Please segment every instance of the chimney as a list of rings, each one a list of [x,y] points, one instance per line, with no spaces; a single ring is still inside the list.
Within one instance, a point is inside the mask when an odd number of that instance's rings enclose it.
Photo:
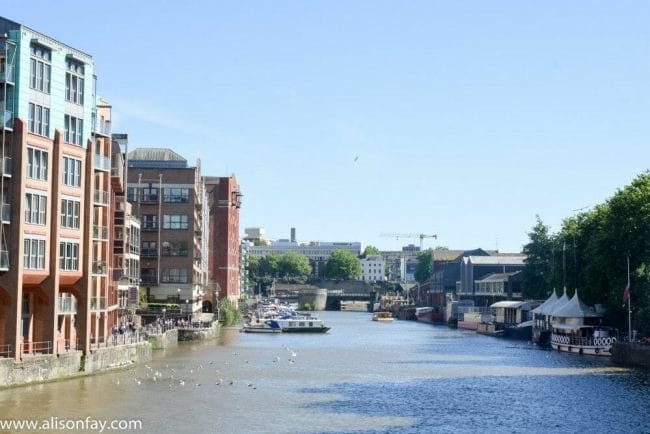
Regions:
[[[295,228],[291,228],[291,235],[290,239],[292,243],[296,243],[296,230]]]

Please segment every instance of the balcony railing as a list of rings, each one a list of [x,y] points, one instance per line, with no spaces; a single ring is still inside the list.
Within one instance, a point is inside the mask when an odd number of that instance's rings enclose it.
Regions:
[[[25,355],[46,354],[52,354],[52,341],[45,341],[37,342],[27,341],[20,344],[20,350],[21,354]]]
[[[111,123],[110,121],[102,120],[101,119],[96,122],[96,128],[95,132],[102,135],[109,136],[111,135]]]
[[[141,227],[141,231],[149,231],[149,232],[158,230],[158,225],[154,224],[146,224]]]
[[[11,212],[11,208],[10,204],[1,204],[0,207],[0,218],[3,224],[9,224],[10,222]]]
[[[108,271],[108,269],[106,261],[101,260],[103,261],[93,261],[92,266],[92,273],[96,275],[107,275]]]
[[[12,349],[12,345],[10,344],[6,344],[4,345],[0,345],[0,358],[5,358],[10,356]]]
[[[110,171],[110,157],[108,157],[100,155],[95,155],[95,168],[98,169],[106,171]]]
[[[0,82],[14,83],[15,79],[15,69],[14,65],[9,65],[3,64],[3,69],[0,73]]]
[[[107,191],[99,190],[95,190],[94,193],[94,204],[106,206],[109,204],[109,194]]]
[[[0,270],[5,271],[9,270],[9,252],[6,250],[0,250]]]
[[[77,302],[76,298],[72,297],[65,297],[59,296],[57,303],[57,309],[59,314],[77,314]]]
[[[140,254],[141,257],[153,258],[158,257],[158,253],[157,249],[141,249]]]
[[[93,225],[93,239],[96,240],[104,240],[104,241],[108,240],[108,227],[104,226]]]
[[[12,175],[12,158],[10,157],[3,157],[2,160],[1,164],[0,169],[2,172],[2,176],[9,177],[13,176]]]
[[[5,110],[3,114],[1,110],[0,112],[0,128],[7,129],[13,129],[13,114],[11,111]]]
[[[91,305],[90,309],[94,311],[101,310],[106,310],[108,305],[107,301],[107,297],[93,297],[90,299]]]
[[[141,283],[144,285],[156,285],[158,284],[158,280],[156,276],[141,276]]]

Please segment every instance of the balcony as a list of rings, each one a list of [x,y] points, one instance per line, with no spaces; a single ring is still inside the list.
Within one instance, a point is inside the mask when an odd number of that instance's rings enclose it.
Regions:
[[[99,190],[95,190],[94,193],[94,204],[97,205],[104,206],[108,206],[109,202],[109,194],[107,191]]]
[[[69,297],[59,296],[57,302],[57,308],[58,314],[77,314],[77,300],[73,297]]]
[[[14,84],[15,80],[15,66],[13,65],[9,65],[7,66],[3,61],[2,67],[0,73],[0,83],[7,83]]]
[[[158,225],[149,223],[150,224],[143,224],[142,228],[141,226],[141,231],[147,232],[158,231]]]
[[[158,285],[158,280],[156,276],[141,276],[141,284],[144,285]]]
[[[106,261],[101,260],[99,261],[93,261],[92,266],[92,274],[97,275],[107,275],[108,273],[108,269]]]
[[[2,172],[2,176],[7,177],[11,177],[12,175],[12,158],[10,157],[5,157],[1,159],[0,169]]]
[[[2,224],[10,224],[11,212],[11,205],[6,203],[0,205],[0,217]]]
[[[99,120],[96,122],[96,126],[95,133],[101,135],[108,137],[112,136],[111,135],[111,121]]]
[[[0,271],[5,271],[9,270],[9,252],[6,250],[0,250]]]
[[[158,257],[158,253],[157,249],[141,249],[140,253],[140,257],[143,258],[154,258]]]
[[[13,130],[13,114],[11,111],[5,110],[3,114],[0,110],[0,128],[3,129],[9,130]]]
[[[107,297],[93,297],[90,299],[91,305],[90,307],[92,311],[106,310],[108,305],[107,301]]]
[[[108,227],[104,226],[93,225],[93,240],[107,241],[108,239]]]
[[[110,172],[111,168],[110,159],[110,157],[108,157],[100,155],[95,155],[95,169],[98,169],[104,171]]]

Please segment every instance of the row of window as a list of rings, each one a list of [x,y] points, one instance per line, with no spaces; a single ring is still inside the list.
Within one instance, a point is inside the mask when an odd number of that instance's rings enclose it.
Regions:
[[[188,256],[188,241],[177,241],[175,242],[162,242],[161,245],[161,252],[160,252],[162,256]],[[157,245],[158,247],[157,241],[142,241],[141,248],[141,256],[154,256],[158,254]]]
[[[30,88],[46,93],[51,93],[51,53],[49,49],[36,45],[32,45],[30,50],[31,54],[30,59]],[[84,101],[84,84],[85,68],[83,64],[72,59],[66,59],[66,88],[65,95],[66,101],[82,105]]]
[[[167,268],[162,270],[161,277],[161,283],[189,283],[189,274],[187,269],[183,268]],[[156,281],[157,275],[157,269],[153,268],[142,268],[140,276],[143,283],[151,283]]]
[[[182,230],[189,228],[189,220],[187,215],[163,215],[163,229]],[[142,229],[145,230],[149,230],[158,229],[158,215],[154,214],[144,214],[141,219]]]
[[[46,252],[45,245],[46,241],[44,239],[24,238],[24,268],[31,269],[45,269],[45,256]],[[59,253],[59,269],[66,271],[79,271],[79,243],[71,242],[61,242]]]
[[[47,207],[47,196],[35,193],[26,193],[25,198],[25,223],[31,224],[42,225],[46,225]],[[80,201],[67,199],[62,199],[61,210],[61,226],[67,228],[76,229],[80,229]]]
[[[50,133],[50,111],[48,107],[43,106],[33,103],[29,103],[28,122],[28,132],[34,134],[49,137]],[[69,144],[82,145],[83,129],[83,120],[67,114],[64,117],[64,141]]]
[[[44,181],[48,181],[48,152],[40,149],[28,147],[27,152],[27,162],[26,171],[27,178]],[[65,186],[81,187],[81,160],[74,158],[63,156],[63,162],[62,181]]]
[[[127,193],[127,199],[131,202],[159,202],[159,188],[150,186],[142,188],[140,192],[140,196],[138,198],[138,189],[135,187],[129,187]],[[169,188],[163,188],[163,202],[172,203],[189,203],[189,188]]]

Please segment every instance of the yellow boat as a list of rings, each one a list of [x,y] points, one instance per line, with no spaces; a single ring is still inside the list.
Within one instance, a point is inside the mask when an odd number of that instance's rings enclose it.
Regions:
[[[374,312],[373,317],[373,321],[390,322],[394,320],[393,316],[391,312],[379,311],[381,312]]]

